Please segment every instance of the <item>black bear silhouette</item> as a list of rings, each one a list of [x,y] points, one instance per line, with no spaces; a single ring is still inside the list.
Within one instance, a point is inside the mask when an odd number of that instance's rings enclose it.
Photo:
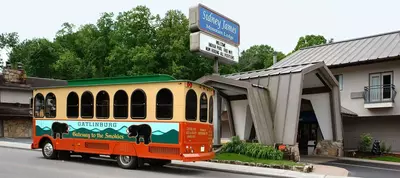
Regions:
[[[150,126],[146,124],[142,124],[140,125],[133,125],[129,126],[127,130],[128,136],[129,137],[135,137],[136,139],[136,143],[139,144],[140,142],[140,138],[142,137],[144,141],[144,144],[148,145],[151,141],[151,138],[152,130]]]
[[[69,133],[69,128],[68,124],[64,123],[57,122],[53,122],[52,127],[53,138],[55,139],[57,138],[57,134],[59,134],[59,138],[62,139],[62,135],[65,133]]]

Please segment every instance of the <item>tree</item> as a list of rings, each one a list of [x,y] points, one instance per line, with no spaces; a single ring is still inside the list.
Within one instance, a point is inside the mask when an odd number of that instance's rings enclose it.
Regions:
[[[19,38],[18,33],[14,32],[10,33],[4,33],[0,34],[0,52],[3,50],[7,53],[5,54],[9,56],[10,51],[18,44],[19,40]],[[0,53],[0,67],[4,66],[3,65],[3,60],[4,60]]]
[[[58,77],[56,72],[53,67],[53,66],[59,58],[56,45],[46,39],[38,38],[36,39],[26,40],[19,44],[14,47],[10,54],[9,60],[12,64],[16,64],[18,62],[23,62],[25,69],[29,76],[51,78]]]
[[[188,29],[189,20],[180,10],[168,10],[162,19],[158,14],[154,14],[145,6],[138,6],[124,12],[120,12],[117,16],[112,13],[102,13],[96,23],[84,24],[78,27],[73,24],[66,22],[62,24],[53,41],[41,38],[25,40],[21,43],[7,36],[7,45],[13,47],[10,53],[10,61],[14,64],[22,61],[29,76],[59,78],[67,80],[85,78],[153,74],[168,74],[180,79],[186,79],[195,80],[205,75],[213,73],[213,61],[194,53],[190,52],[190,33]],[[243,52],[238,65],[220,65],[220,73],[225,74],[239,71],[265,68],[272,65],[272,57],[274,50],[269,45],[256,45]],[[278,60],[284,57],[284,53],[278,52]]]
[[[171,10],[166,13],[164,18],[160,19],[160,21],[156,31],[156,40],[157,42],[156,47],[158,55],[157,54],[157,59],[159,67],[160,68],[159,73],[164,73],[171,74],[175,77],[178,78],[195,80],[195,79],[199,78],[208,73],[212,73],[212,61],[208,59],[200,57],[199,55],[190,52],[190,33],[188,27],[189,22],[187,17],[180,11],[176,10]]]
[[[294,50],[295,51],[296,51],[303,48],[312,46],[326,44],[327,42],[327,41],[324,36],[318,35],[308,35],[300,37]]]
[[[273,63],[273,56],[275,51],[271,46],[267,45],[255,45],[253,46],[252,46],[248,49],[242,52],[239,62],[239,70],[241,71],[245,71],[262,69],[270,67]],[[278,61],[284,58],[286,56],[281,52],[277,52],[277,59]]]
[[[156,34],[155,29],[155,25],[158,21],[158,17],[151,14],[150,10],[144,6],[137,6],[131,10],[119,14],[111,26],[111,19],[108,19],[109,27],[113,27],[107,29],[109,36],[109,46],[110,51],[106,59],[105,64],[107,67],[107,72],[109,76],[118,76],[133,75],[150,74],[154,72],[153,69],[157,68],[156,63],[158,63],[155,57],[154,51],[156,42],[155,39]]]

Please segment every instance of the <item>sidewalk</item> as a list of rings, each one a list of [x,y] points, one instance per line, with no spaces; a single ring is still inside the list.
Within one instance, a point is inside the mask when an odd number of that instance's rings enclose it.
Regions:
[[[269,168],[253,167],[249,166],[237,165],[225,164],[209,162],[202,162],[204,161],[194,163],[190,162],[172,161],[172,164],[169,166],[178,167],[182,167],[199,169],[226,172],[237,173],[242,174],[263,176],[276,177],[301,178],[334,178],[347,177],[348,171],[344,169],[330,166],[318,165],[314,165],[314,169],[313,173],[303,173],[295,171],[286,170]],[[0,147],[5,147],[9,148],[30,150],[30,144],[25,142],[24,143],[18,142],[12,142],[7,140],[1,139],[0,142]],[[40,151],[39,149],[34,151]]]
[[[347,177],[348,171],[344,169],[330,166],[314,165],[316,172],[310,173],[303,173],[295,171],[285,170],[282,169],[264,168],[248,166],[227,164],[207,162],[198,162],[192,163],[173,161],[171,166],[176,166],[192,168],[212,170],[216,171],[236,173],[242,174],[273,177],[297,178],[343,178]],[[327,176],[326,172],[333,173],[328,175]]]

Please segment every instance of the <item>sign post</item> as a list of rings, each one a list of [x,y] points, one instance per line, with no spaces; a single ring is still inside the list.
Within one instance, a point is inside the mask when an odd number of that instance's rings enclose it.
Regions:
[[[224,64],[231,64],[238,63],[239,57],[240,33],[240,25],[236,22],[221,14],[201,4],[196,6],[189,9],[189,28],[191,33],[190,36],[190,50],[213,60],[214,60],[214,73],[218,75],[218,63],[220,62]]]

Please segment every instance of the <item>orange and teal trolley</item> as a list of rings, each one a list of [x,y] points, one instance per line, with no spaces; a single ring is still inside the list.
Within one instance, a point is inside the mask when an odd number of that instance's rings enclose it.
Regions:
[[[43,156],[48,159],[66,159],[75,154],[80,155],[86,159],[103,155],[107,155],[117,160],[119,166],[123,168],[137,168],[148,162],[151,166],[161,166],[169,163],[173,160],[180,160],[186,162],[209,160],[215,156],[212,148],[213,138],[213,101],[214,91],[211,87],[191,81],[183,80],[177,80],[167,75],[150,75],[144,76],[87,79],[68,81],[67,86],[58,86],[38,88],[33,89],[32,107],[33,117],[33,138],[32,149],[42,149]]]

